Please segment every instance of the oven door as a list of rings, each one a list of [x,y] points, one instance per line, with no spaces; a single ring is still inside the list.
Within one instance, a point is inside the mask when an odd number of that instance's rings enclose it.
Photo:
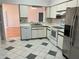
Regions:
[[[51,34],[52,39],[53,37],[53,40],[57,41],[57,30],[52,29]]]

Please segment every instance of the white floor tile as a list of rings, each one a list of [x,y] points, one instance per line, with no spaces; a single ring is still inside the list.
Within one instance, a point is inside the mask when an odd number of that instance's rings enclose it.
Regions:
[[[46,59],[55,59],[55,57],[51,55],[48,54],[45,58]]]
[[[21,56],[17,56],[13,59],[28,59]]]
[[[58,48],[57,48],[46,39],[40,39],[42,40],[38,39],[36,40],[23,41],[19,40],[14,42],[6,42],[5,44],[1,45],[2,47],[0,49],[0,59],[4,59],[6,57],[10,57],[12,59],[28,59],[26,58],[29,54],[33,53],[31,54],[34,54],[38,56],[34,59],[59,59],[57,58],[62,59],[63,59],[62,53],[59,49],[58,51]],[[56,57],[48,54],[49,50],[56,51],[57,53],[56,58],[54,58]],[[14,47],[15,48],[9,51],[5,50],[5,48],[9,47],[10,46]],[[28,47],[24,47],[28,44],[31,44],[33,46],[29,48]],[[45,46],[41,44],[45,42],[45,43],[49,43],[47,44],[49,45]]]

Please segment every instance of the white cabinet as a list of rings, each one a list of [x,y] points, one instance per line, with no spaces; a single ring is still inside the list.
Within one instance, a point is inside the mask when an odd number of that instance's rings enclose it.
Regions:
[[[54,5],[60,4],[64,2],[68,1],[70,0],[56,0],[51,4]]]
[[[63,41],[64,35],[60,34],[58,34],[58,47],[62,49],[63,47]]]
[[[40,29],[42,30],[40,30],[38,35],[41,35],[38,37],[46,37],[46,27],[42,28]]]
[[[46,17],[50,17],[50,11],[51,13],[50,8],[51,7],[47,7],[47,13]]]
[[[78,8],[79,6],[79,0],[78,2]]]
[[[37,29],[32,29],[32,38],[38,38],[38,36],[37,33],[38,35]]]
[[[28,15],[28,6],[20,5],[20,17],[27,17]]]
[[[47,18],[56,18],[56,7],[48,7],[47,10]]]
[[[32,38],[39,38],[46,37],[46,28],[44,27],[40,27],[36,28],[33,28],[32,31]]]
[[[56,18],[56,14],[57,8],[55,7],[51,7],[50,17],[52,18]]]
[[[56,6],[56,10],[58,11],[62,10],[66,10],[67,3],[63,3],[61,4]]]
[[[51,31],[50,29],[47,29],[47,38],[50,39]]]
[[[31,27],[21,27],[21,38],[24,39],[31,39]]]
[[[67,3],[67,7],[76,7],[78,2],[76,1],[78,0],[73,0]]]

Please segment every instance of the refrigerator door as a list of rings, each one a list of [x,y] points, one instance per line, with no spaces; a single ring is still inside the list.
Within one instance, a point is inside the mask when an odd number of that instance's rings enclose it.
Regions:
[[[67,8],[66,14],[65,25],[64,35],[63,48],[63,55],[64,55],[68,58],[69,58],[71,49],[71,48],[72,39],[71,41],[72,37],[71,36],[72,32],[71,34],[73,23],[73,22],[75,18],[75,13],[76,9],[74,8]]]
[[[72,44],[70,54],[70,59],[79,59],[79,7],[77,7],[76,13],[76,17],[74,23],[73,31],[72,36]]]

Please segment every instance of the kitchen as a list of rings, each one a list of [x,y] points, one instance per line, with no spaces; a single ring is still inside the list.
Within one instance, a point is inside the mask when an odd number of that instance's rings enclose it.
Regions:
[[[0,46],[2,49],[0,51],[0,59],[20,59],[18,58],[23,59],[71,59],[77,57],[77,59],[78,59],[78,55],[73,57],[71,57],[75,54],[72,53],[70,58],[69,55],[71,53],[66,54],[64,50],[66,40],[65,42],[64,38],[65,40],[65,36],[63,35],[70,34],[66,32],[66,22],[67,24],[68,25],[70,21],[68,23],[68,19],[71,17],[72,18],[70,15],[74,14],[72,13],[73,14],[68,14],[71,12],[67,10],[72,8],[77,9],[74,7],[79,7],[79,1],[75,0],[65,0],[57,1],[59,0],[54,1],[52,0],[40,1],[42,0],[38,1],[39,0],[35,1],[12,1],[6,0],[8,1],[3,1],[2,5],[1,6],[3,7],[1,7],[3,15],[3,19],[2,22],[3,20],[4,34],[5,34],[3,38],[4,39],[0,41],[2,42],[4,40],[5,42],[0,44],[2,45]],[[68,41],[67,43],[69,44]],[[5,36],[5,40],[4,38]]]

